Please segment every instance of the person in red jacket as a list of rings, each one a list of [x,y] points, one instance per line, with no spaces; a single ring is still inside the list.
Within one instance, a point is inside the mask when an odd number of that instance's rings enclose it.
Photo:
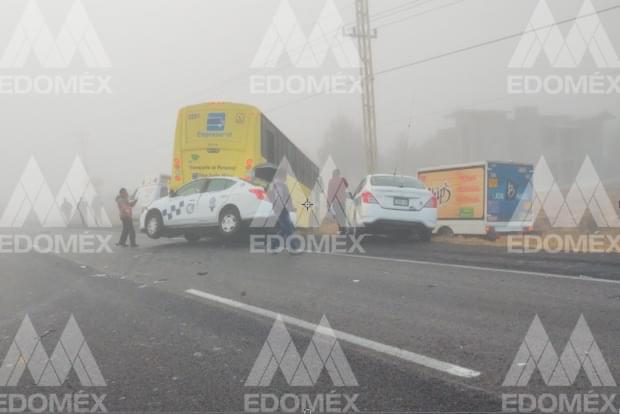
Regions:
[[[127,189],[123,188],[119,191],[119,195],[115,198],[119,209],[120,218],[123,226],[121,236],[116,246],[127,247],[127,239],[129,236],[131,247],[137,247],[135,230],[133,225],[132,210],[138,200],[129,200]]]

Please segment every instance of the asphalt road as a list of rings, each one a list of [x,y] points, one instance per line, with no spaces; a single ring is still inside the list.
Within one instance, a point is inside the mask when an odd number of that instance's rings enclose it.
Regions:
[[[583,313],[613,376],[620,381],[620,308],[619,257],[610,256],[514,256],[497,249],[435,244],[401,243],[369,238],[365,255],[284,254],[250,254],[247,243],[222,244],[218,239],[191,245],[181,240],[148,241],[141,237],[138,249],[115,248],[113,253],[44,255],[35,253],[3,255],[0,270],[0,354],[6,354],[26,314],[30,317],[48,354],[52,353],[70,316],[74,315],[107,383],[95,391],[107,394],[105,405],[110,412],[243,412],[245,396],[257,393],[317,395],[327,393],[357,395],[355,405],[362,412],[501,412],[501,394],[516,390],[501,386],[534,317],[538,315],[559,355]],[[325,316],[335,331],[358,386],[337,387],[324,369],[315,385],[301,387],[290,385],[279,370],[267,388],[244,385],[273,326],[275,314],[281,314],[301,357],[312,342],[313,328]],[[0,387],[0,392],[42,392],[27,373],[16,388]],[[73,371],[63,386],[51,389],[60,393],[85,390]],[[582,371],[568,392],[592,392],[590,381]],[[526,391],[539,394],[550,390],[536,373]]]

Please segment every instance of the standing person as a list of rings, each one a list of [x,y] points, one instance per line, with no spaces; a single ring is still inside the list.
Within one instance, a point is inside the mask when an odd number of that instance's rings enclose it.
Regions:
[[[292,202],[290,193],[286,182],[287,178],[287,171],[279,169],[276,173],[272,182],[268,190],[268,197],[273,205],[273,209],[276,214],[278,214],[277,225],[278,230],[277,234],[283,238],[286,246],[289,237],[293,235],[295,231],[295,227],[290,217],[290,213],[295,211]],[[275,251],[278,247],[273,239],[271,248]]]
[[[346,200],[346,191],[349,186],[347,180],[343,177],[341,177],[341,173],[339,169],[335,169],[328,185],[328,208],[335,217],[339,228],[339,232],[342,234],[347,225]]]
[[[115,198],[118,206],[121,221],[123,227],[121,237],[116,246],[127,247],[127,239],[129,236],[131,247],[137,247],[135,230],[133,225],[132,208],[136,204],[137,200],[129,200],[127,189],[123,188],[119,191],[119,195]]]
[[[71,221],[73,209],[73,207],[66,197],[65,197],[62,204],[60,208],[63,215],[65,219],[65,221],[67,225],[68,226]]]
[[[87,219],[88,209],[88,204],[85,199],[82,197],[78,200],[77,208],[82,224],[82,226],[86,228],[88,227]]]

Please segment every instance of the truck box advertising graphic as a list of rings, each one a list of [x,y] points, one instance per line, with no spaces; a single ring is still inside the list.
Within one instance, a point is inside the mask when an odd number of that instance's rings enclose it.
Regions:
[[[532,165],[526,165],[495,163],[489,163],[488,168],[488,207],[487,220],[490,222],[528,221],[528,217],[532,200],[532,187],[530,184],[533,176],[534,170]]]
[[[485,169],[483,165],[478,166],[421,172],[419,175],[420,180],[435,194],[438,200],[438,220],[479,220],[484,218],[485,210]]]

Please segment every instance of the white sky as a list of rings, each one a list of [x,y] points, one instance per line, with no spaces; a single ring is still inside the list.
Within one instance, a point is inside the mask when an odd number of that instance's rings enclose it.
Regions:
[[[329,121],[338,114],[344,114],[354,122],[361,123],[361,106],[359,95],[332,96],[324,95],[296,103],[303,95],[253,95],[249,93],[249,76],[263,71],[249,68],[281,0],[81,0],[112,63],[110,70],[88,70],[78,52],[69,68],[58,71],[43,69],[33,54],[23,69],[0,69],[0,75],[80,74],[85,72],[112,76],[113,95],[75,96],[0,96],[0,137],[2,183],[0,194],[10,193],[30,156],[36,156],[53,187],[58,188],[74,156],[81,155],[93,177],[103,178],[108,192],[120,185],[134,185],[145,174],[168,172],[177,111],[181,106],[204,101],[235,101],[253,104],[266,111],[269,117],[313,158]],[[513,72],[506,68],[519,39],[515,39],[430,62],[380,77],[376,79],[379,144],[386,146],[413,121],[412,142],[421,142],[446,123],[444,116],[450,111],[462,108],[509,110],[518,105],[538,105],[544,113],[565,113],[583,117],[605,110],[620,116],[619,96],[544,96],[516,97],[506,95],[506,77]],[[442,6],[449,6],[379,29],[379,38],[374,42],[375,66],[378,71],[524,30],[538,0],[466,0],[450,5],[452,0],[432,0],[415,8],[374,23],[379,26]],[[4,50],[15,30],[27,3],[23,0],[2,0],[0,7],[0,54]],[[74,0],[37,1],[53,35],[57,35]],[[290,0],[306,34],[310,33],[324,4],[324,0]],[[306,74],[321,75],[343,72],[331,56],[321,69],[307,71],[292,68],[285,54],[280,63],[286,69],[274,73],[284,75]],[[620,55],[620,13],[618,9],[600,16],[613,44]],[[582,0],[548,0],[557,20],[574,17],[582,4]],[[408,0],[370,0],[372,14],[412,1]],[[346,23],[354,21],[353,0],[335,0]],[[589,55],[578,69],[565,71],[569,74],[595,74],[598,70]],[[558,74],[542,57],[533,73]],[[601,9],[619,4],[617,0],[593,0],[595,8]],[[571,28],[569,24],[561,27],[564,34]],[[601,70],[605,74],[616,74],[620,71]],[[273,112],[268,109],[289,104]]]

